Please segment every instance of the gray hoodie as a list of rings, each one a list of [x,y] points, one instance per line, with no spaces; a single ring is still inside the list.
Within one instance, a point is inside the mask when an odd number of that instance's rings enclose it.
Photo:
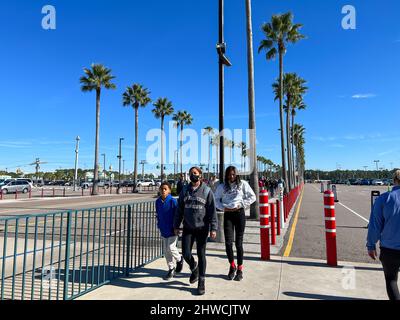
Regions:
[[[191,183],[182,190],[179,196],[177,209],[174,218],[174,229],[180,229],[183,220],[183,228],[194,230],[192,229],[206,228],[211,231],[217,231],[218,227],[218,222],[215,204],[214,195],[210,188],[205,183],[201,183],[201,185],[194,191]]]

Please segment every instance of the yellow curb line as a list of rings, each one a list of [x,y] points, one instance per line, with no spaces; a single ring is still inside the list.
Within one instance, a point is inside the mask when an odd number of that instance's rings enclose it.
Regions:
[[[291,252],[292,247],[295,233],[297,225],[299,212],[300,210],[301,205],[304,192],[304,188],[303,188],[299,202],[294,219],[294,221],[291,230],[287,246],[283,255],[283,257],[289,257]]]

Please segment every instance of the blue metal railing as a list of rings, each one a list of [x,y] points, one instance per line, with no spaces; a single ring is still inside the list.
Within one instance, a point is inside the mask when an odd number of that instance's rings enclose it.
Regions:
[[[43,214],[36,214],[25,216],[0,218],[0,300],[34,300],[73,299],[93,290],[107,283],[116,278],[129,275],[134,269],[144,265],[162,256],[162,241],[157,226],[154,201],[140,201],[130,204],[94,208]]]

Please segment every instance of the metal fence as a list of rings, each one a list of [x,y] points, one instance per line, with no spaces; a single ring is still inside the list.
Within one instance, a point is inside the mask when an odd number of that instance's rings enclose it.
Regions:
[[[152,261],[162,256],[162,241],[157,226],[154,201],[145,201],[126,205],[121,205],[52,213],[13,217],[0,218],[0,300],[11,300],[73,299],[108,283],[113,279],[123,276],[128,276],[131,271]]]

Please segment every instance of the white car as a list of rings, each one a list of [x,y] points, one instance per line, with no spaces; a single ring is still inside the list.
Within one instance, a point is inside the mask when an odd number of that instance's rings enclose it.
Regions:
[[[384,182],[383,181],[379,179],[376,179],[372,181],[372,185],[379,186],[377,185],[382,186],[384,185]]]
[[[137,187],[147,187],[156,186],[155,182],[153,181],[155,180],[149,179],[144,179],[146,180],[141,180],[137,182]]]

